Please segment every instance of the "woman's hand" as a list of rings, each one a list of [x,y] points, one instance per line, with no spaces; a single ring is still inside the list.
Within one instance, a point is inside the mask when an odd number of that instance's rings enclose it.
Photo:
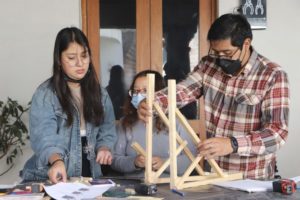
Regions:
[[[101,165],[111,165],[113,156],[112,155],[110,151],[107,147],[102,147],[98,149],[96,161],[98,163]]]
[[[61,181],[64,182],[66,182],[67,178],[66,169],[63,160],[59,159],[60,160],[55,161],[55,164],[53,161],[53,163],[48,171],[48,176],[50,181],[55,184]]]
[[[137,155],[134,162],[135,166],[139,168],[144,168],[145,166],[145,157],[141,155]]]
[[[161,167],[164,162],[164,160],[157,156],[153,156],[152,159],[152,168],[155,172],[156,171]],[[139,156],[136,156],[134,163],[136,167],[143,168],[145,168],[145,157],[141,155],[137,155]]]
[[[164,161],[161,157],[155,156],[153,156],[152,159],[152,168],[155,172],[156,171],[161,167],[164,162]]]

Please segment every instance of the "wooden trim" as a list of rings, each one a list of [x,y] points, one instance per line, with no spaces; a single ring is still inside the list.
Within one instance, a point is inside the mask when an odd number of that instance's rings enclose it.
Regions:
[[[217,14],[217,0],[210,0],[204,1],[199,0],[199,57],[200,59],[208,53],[209,49],[209,44],[207,40],[207,34],[211,25],[216,18]],[[201,140],[202,140],[206,139],[205,124],[205,118],[204,103],[203,96],[199,101],[199,109],[200,117],[198,125],[198,127],[195,127],[196,125],[194,124],[194,129],[198,128],[198,131],[197,131],[200,135]]]
[[[145,166],[145,182],[148,183],[152,183],[153,181],[152,161],[152,142],[153,135],[152,137],[153,131],[153,122],[152,117],[148,117],[147,119],[146,128],[146,147]],[[148,74],[147,77],[147,100],[146,98],[147,105],[150,110],[152,110],[154,97],[154,93],[155,89],[154,90],[155,80],[155,75],[153,74]]]
[[[163,68],[162,63],[163,63],[162,52],[162,40],[163,36],[162,13],[162,0],[150,0],[150,27],[151,34],[150,37],[150,43],[151,47],[150,54],[150,65],[151,69],[157,71],[161,73],[163,72]]]
[[[93,63],[97,74],[100,81],[100,72],[101,74],[100,67],[100,30],[99,13],[100,15],[99,6],[99,0],[88,0],[87,3],[87,8],[88,12],[87,19],[89,23],[87,25],[87,35],[89,39],[89,44],[94,44],[91,48],[93,58]]]
[[[203,57],[204,56],[208,53],[209,47],[209,45],[207,41],[207,34],[211,24],[216,19],[217,5],[217,0],[208,0],[204,1],[199,0],[199,58]]]
[[[95,70],[100,81],[100,72],[101,74],[100,67],[100,35],[99,10],[99,0],[82,0],[81,3],[82,9],[81,7],[82,15],[82,30],[86,35],[89,41],[90,46],[92,54],[92,59],[95,69]]]
[[[136,0],[136,72],[139,72],[146,69],[150,69],[151,64],[150,61],[150,44],[151,46],[150,39],[150,0]]]
[[[82,30],[85,35],[87,35],[87,22],[88,24],[87,19],[87,0],[81,0],[81,9],[82,21],[81,19],[82,25]]]

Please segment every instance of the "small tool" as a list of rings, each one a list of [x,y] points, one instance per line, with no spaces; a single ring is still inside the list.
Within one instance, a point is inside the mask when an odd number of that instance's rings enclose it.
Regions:
[[[175,189],[171,189],[172,192],[177,194],[183,197],[184,195],[185,197],[185,193]]]
[[[273,184],[273,190],[274,192],[278,192],[289,195],[294,193],[296,190],[297,186],[295,182],[295,181],[288,179],[279,179],[281,180],[274,181]]]
[[[136,184],[135,186],[135,190],[137,194],[146,195],[153,195],[157,193],[157,186],[156,184],[152,184],[140,183],[141,184]]]

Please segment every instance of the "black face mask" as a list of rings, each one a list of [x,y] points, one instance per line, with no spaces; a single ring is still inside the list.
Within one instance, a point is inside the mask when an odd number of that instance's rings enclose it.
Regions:
[[[63,71],[63,77],[65,81],[76,83],[81,83],[84,79],[88,77],[90,73],[90,69],[88,69],[87,73],[85,75],[82,79],[78,80],[73,79],[68,76]]]
[[[216,64],[221,67],[221,68],[226,74],[233,75],[238,72],[241,68],[241,61],[239,59],[235,60],[219,58],[216,58]]]

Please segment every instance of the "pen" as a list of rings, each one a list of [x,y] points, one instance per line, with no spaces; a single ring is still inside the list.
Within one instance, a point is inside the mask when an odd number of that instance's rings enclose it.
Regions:
[[[177,194],[183,197],[185,195],[184,192],[179,191],[175,189],[171,189],[172,192]]]

